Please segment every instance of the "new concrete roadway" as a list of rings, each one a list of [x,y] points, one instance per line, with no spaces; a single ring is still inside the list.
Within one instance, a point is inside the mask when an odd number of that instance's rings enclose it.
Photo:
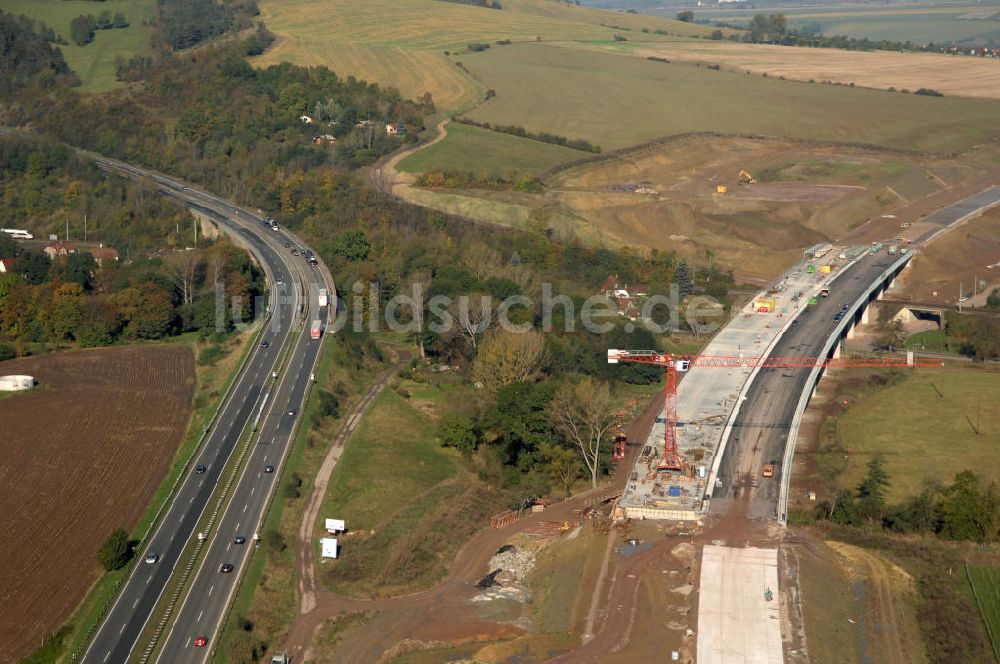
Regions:
[[[730,512],[737,503],[745,504],[748,518],[767,519],[776,518],[782,474],[792,470],[781,465],[795,411],[806,385],[810,369],[761,369],[751,385],[735,422],[721,462],[718,481],[712,492],[711,513],[716,514]],[[838,324],[833,318],[845,305],[854,303],[899,257],[882,252],[865,256],[831,283],[829,298],[820,298],[815,306],[805,308],[797,317],[799,323],[788,328],[773,348],[770,357],[817,357]],[[931,240],[949,227],[1000,203],[1000,185],[986,190],[938,211],[923,220],[914,245]],[[762,478],[761,470],[764,463],[775,463],[774,478]]]
[[[249,247],[265,269],[270,282],[270,314],[260,338],[269,344],[253,347],[243,369],[233,385],[157,527],[142,550],[136,553],[140,558],[109,613],[96,632],[82,660],[88,663],[123,663],[143,652],[147,644],[138,642],[148,621],[161,619],[154,612],[164,591],[173,587],[174,571],[183,563],[182,554],[202,516],[230,458],[256,418],[260,416],[259,433],[239,480],[231,487],[229,508],[220,515],[201,557],[202,567],[189,584],[191,594],[176,614],[176,627],[166,642],[162,662],[201,661],[211,648],[193,648],[193,636],[207,636],[210,647],[266,508],[268,496],[277,477],[301,410],[321,344],[310,339],[309,322],[314,319],[327,320],[327,311],[320,310],[316,296],[318,287],[336,293],[323,266],[311,267],[302,256],[294,257],[284,243],[303,249],[301,243],[283,231],[271,231],[255,213],[169,178],[109,159],[90,155],[104,168],[132,177],[154,180],[164,194],[211,217],[239,243]],[[222,561],[234,565],[234,572],[223,575],[215,573]],[[282,371],[282,349],[290,338],[293,346]],[[246,544],[232,545],[235,535],[246,536]],[[149,552],[158,555],[156,562],[147,563],[143,560]],[[264,465],[273,465],[277,471],[265,474]]]

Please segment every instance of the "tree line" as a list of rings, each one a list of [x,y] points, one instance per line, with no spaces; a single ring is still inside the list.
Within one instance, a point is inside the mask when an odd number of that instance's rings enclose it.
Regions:
[[[566,137],[545,132],[534,133],[527,131],[524,127],[513,125],[492,125],[487,122],[480,122],[463,116],[452,118],[457,122],[511,135],[588,152],[601,153],[601,147],[583,139],[570,139]],[[492,90],[487,92],[487,98],[491,96]]]
[[[70,29],[71,38],[77,46],[84,46],[93,41],[97,30],[109,30],[129,27],[129,23],[122,12],[115,12],[113,16],[110,11],[103,11],[96,17],[90,14],[78,16],[71,20]]]
[[[1000,533],[1000,492],[995,482],[987,482],[971,470],[959,472],[949,486],[931,482],[917,495],[909,498],[897,505],[888,505],[885,495],[891,481],[881,456],[876,456],[869,462],[867,475],[854,490],[847,489],[817,507],[817,516],[842,525],[882,528],[899,533],[934,534],[944,539],[986,542],[995,541]]]

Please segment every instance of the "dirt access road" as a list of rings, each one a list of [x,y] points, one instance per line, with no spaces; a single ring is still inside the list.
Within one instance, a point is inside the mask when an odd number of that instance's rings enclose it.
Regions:
[[[297,560],[300,613],[307,614],[316,607],[315,553],[314,534],[318,514],[323,502],[332,473],[342,454],[347,442],[372,404],[388,383],[410,360],[412,356],[409,352],[402,352],[393,367],[383,372],[353,410],[336,436],[318,472],[300,524]]]
[[[371,169],[369,175],[371,183],[378,189],[387,194],[394,195],[408,201],[410,200],[405,191],[411,187],[416,178],[412,174],[400,172],[396,168],[399,163],[407,157],[442,141],[447,137],[447,130],[446,126],[450,120],[445,118],[436,127],[436,135],[430,141],[412,146],[392,154],[382,163]]]
[[[1,363],[0,373],[34,375],[40,386],[33,391],[0,399],[0,506],[0,533],[5,543],[0,552],[0,662],[19,661],[63,624],[101,573],[96,554],[103,540],[116,528],[133,529],[169,468],[190,416],[195,380],[193,356],[189,347],[177,344],[58,352]]]
[[[297,662],[314,661],[311,647],[320,625],[343,614],[370,611],[393,612],[394,620],[383,629],[364,629],[352,635],[350,648],[344,648],[337,661],[369,664],[375,662],[400,641],[409,638],[448,641],[479,640],[513,635],[522,631],[477,619],[466,603],[476,591],[474,584],[484,573],[488,562],[495,552],[515,534],[541,521],[575,521],[587,498],[625,484],[627,472],[615,475],[611,483],[553,505],[543,512],[525,515],[513,525],[501,530],[484,528],[460,551],[446,578],[433,588],[406,596],[371,600],[344,598],[315,587],[313,570],[298,569],[299,578],[312,578],[313,600],[301,602],[300,609],[305,609],[292,625],[284,645],[285,651]],[[627,429],[627,434],[634,440],[645,440],[663,404],[663,395],[657,395]],[[638,446],[629,448],[629,458],[623,462],[621,468],[631,468],[631,457],[639,451]],[[305,564],[305,559],[299,555],[299,565]]]

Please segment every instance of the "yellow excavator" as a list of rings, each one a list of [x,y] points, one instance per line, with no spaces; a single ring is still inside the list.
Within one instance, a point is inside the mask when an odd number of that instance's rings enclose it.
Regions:
[[[757,183],[757,181],[750,173],[745,170],[741,170],[738,177],[740,185],[752,185]]]

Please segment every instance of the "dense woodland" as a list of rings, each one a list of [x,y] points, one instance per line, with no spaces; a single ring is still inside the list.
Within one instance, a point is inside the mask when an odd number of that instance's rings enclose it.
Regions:
[[[215,312],[216,286],[222,290],[228,303],[239,297],[246,321],[253,313],[254,299],[263,293],[262,277],[245,252],[224,241],[195,240],[191,215],[164,200],[152,189],[100,171],[63,144],[13,134],[0,138],[0,180],[3,190],[0,224],[6,228],[30,228],[43,238],[50,232],[65,238],[64,229],[72,228],[70,239],[80,241],[86,216],[89,238],[119,249],[120,261],[107,260],[101,267],[85,249],[52,260],[42,249],[44,241],[27,245],[0,234],[0,258],[14,258],[13,271],[0,274],[0,336],[10,344],[3,346],[0,355],[24,354],[35,344],[106,345],[121,340],[156,339],[184,332],[199,331],[207,338],[233,330],[233,321],[227,318],[218,330]]]
[[[57,46],[53,46],[56,40],[55,32],[41,23],[0,11],[0,94],[4,99],[13,100],[14,94],[28,87],[43,91],[52,90],[79,83],[78,79],[70,70]]]

